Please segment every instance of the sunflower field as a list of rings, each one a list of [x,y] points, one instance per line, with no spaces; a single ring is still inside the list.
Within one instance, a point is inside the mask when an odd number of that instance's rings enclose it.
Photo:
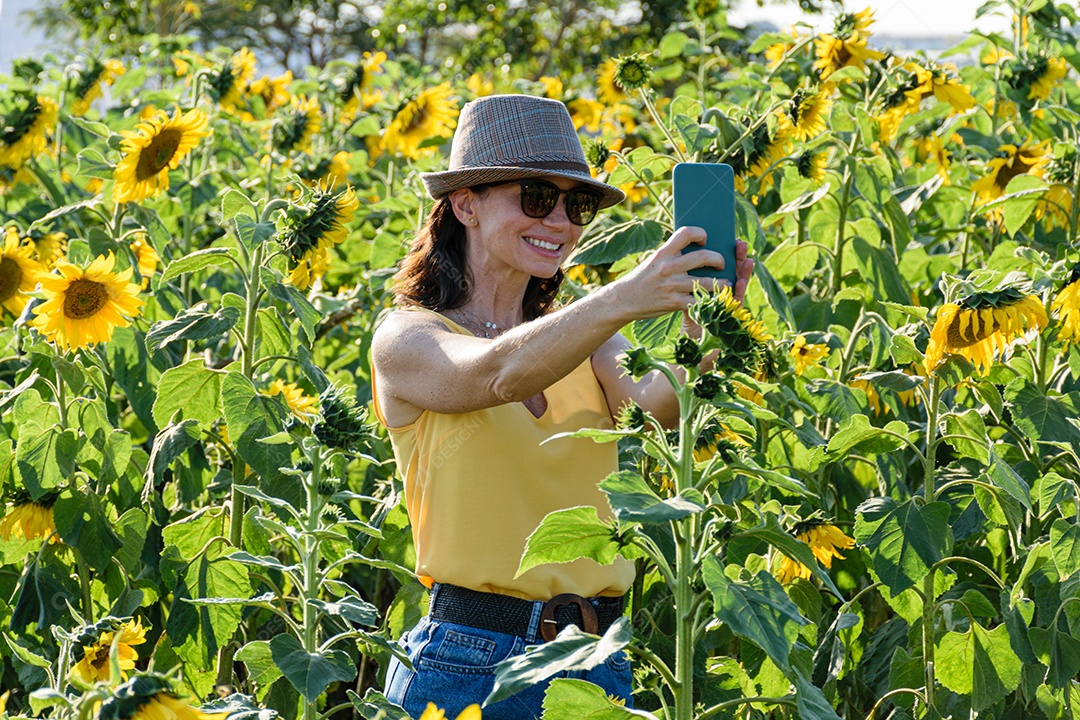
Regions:
[[[414,576],[411,534],[386,432],[370,417],[372,329],[392,306],[392,274],[430,208],[418,173],[444,168],[460,105],[482,94],[518,91],[565,101],[598,177],[627,191],[627,200],[588,226],[565,274],[566,304],[634,267],[672,232],[671,168],[679,161],[728,162],[737,174],[736,225],[758,263],[744,304],[704,293],[691,311],[706,335],[680,338],[677,316],[629,325],[628,373],[663,372],[680,396],[680,427],[659,431],[639,407],[627,407],[610,429],[578,433],[620,446],[620,471],[602,482],[616,520],[576,507],[548,515],[523,549],[521,569],[588,556],[602,563],[628,556],[639,569],[625,616],[600,639],[572,628],[500,668],[490,702],[547,681],[544,719],[617,718],[1078,718],[1080,705],[1080,17],[1064,0],[991,0],[980,10],[1009,18],[1009,33],[972,35],[935,57],[893,54],[877,44],[870,10],[841,12],[827,32],[801,27],[751,38],[728,26],[723,7],[700,0],[638,52],[557,76],[530,57],[467,73],[452,62],[428,66],[403,52],[372,51],[297,73],[266,71],[248,47],[198,51],[187,36],[147,35],[136,49],[131,43],[18,62],[0,81],[0,705],[4,717],[122,720],[407,719],[380,691],[394,642],[426,612],[427,592]],[[574,675],[623,650],[634,660],[634,705],[626,708]],[[701,356],[716,351],[715,371],[699,373]],[[423,719],[444,717],[437,701]]]

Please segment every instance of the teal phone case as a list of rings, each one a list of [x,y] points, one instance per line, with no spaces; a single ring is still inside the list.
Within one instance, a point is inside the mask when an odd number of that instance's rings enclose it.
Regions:
[[[674,227],[695,226],[703,228],[707,235],[706,248],[721,253],[725,259],[725,268],[722,272],[711,267],[691,270],[691,275],[724,279],[734,284],[736,275],[735,258],[735,204],[734,173],[730,165],[719,163],[677,163],[673,169]],[[702,248],[696,244],[692,244],[683,250],[684,254]]]

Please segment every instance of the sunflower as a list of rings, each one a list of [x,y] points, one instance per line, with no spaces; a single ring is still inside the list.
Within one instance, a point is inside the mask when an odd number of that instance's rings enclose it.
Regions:
[[[365,407],[357,404],[354,392],[335,384],[331,386],[320,395],[320,418],[312,427],[313,434],[324,444],[332,448],[351,449],[367,441],[371,436]]]
[[[624,91],[632,91],[647,87],[652,73],[652,68],[648,63],[644,54],[635,54],[627,56],[621,56],[616,61],[614,76],[615,83]]]
[[[37,276],[47,300],[34,308],[35,318],[32,324],[49,340],[56,343],[62,351],[75,350],[110,340],[115,326],[128,327],[130,319],[139,315],[143,302],[138,296],[141,287],[129,281],[133,273],[133,267],[118,273],[111,272],[116,261],[111,251],[107,256],[99,256],[85,269],[63,260],[57,262],[56,269],[60,274],[42,274]]]
[[[882,403],[880,395],[874,387],[868,380],[862,379],[856,379],[849,383],[850,387],[860,389],[865,393],[869,407],[875,416],[881,415],[882,410]]]
[[[27,96],[23,107],[18,107],[6,117],[0,119],[0,166],[19,167],[27,160],[44,151],[47,145],[46,135],[52,133],[57,121],[59,112],[57,102],[42,96]]]
[[[628,96],[616,82],[616,71],[617,59],[611,58],[600,65],[597,71],[598,99],[602,104],[611,105],[626,100]]]
[[[268,396],[281,395],[291,412],[299,418],[304,419],[310,417],[317,412],[317,398],[306,395],[300,387],[293,383],[286,383],[279,378],[272,382],[267,391]]]
[[[833,559],[844,559],[837,549],[849,549],[855,547],[855,540],[847,535],[833,524],[817,519],[813,519],[797,524],[793,532],[796,538],[809,546],[816,559],[826,568],[831,568]],[[801,563],[783,554],[775,575],[782,584],[792,583],[796,578],[811,579],[812,575],[810,569]]]
[[[266,76],[261,77],[250,84],[247,91],[250,96],[258,96],[262,101],[267,115],[289,103],[292,97],[288,87],[293,81],[293,76],[290,69],[283,74],[273,78]]]
[[[348,226],[359,206],[359,201],[351,187],[347,187],[343,192],[334,193],[323,187],[314,191],[310,201],[302,205],[292,205],[286,212],[285,227],[280,236],[283,250],[288,259],[291,283],[298,288],[306,289],[314,278],[325,273],[329,265],[329,248],[342,242],[348,234]]]
[[[14,234],[21,244],[29,245],[32,249],[34,258],[40,266],[41,270],[49,271],[53,268],[57,260],[63,258],[67,251],[67,242],[68,236],[62,232],[53,232],[43,233],[33,229],[20,239],[17,231],[13,227],[8,229],[8,234]]]
[[[960,355],[971,361],[983,375],[987,375],[999,350],[1004,357],[1011,353],[1012,342],[1032,329],[1040,330],[1048,324],[1045,307],[1036,295],[1024,295],[1019,289],[1009,287],[1000,291],[975,293],[964,298],[958,303],[947,303],[939,309],[925,356],[925,367],[932,372],[944,358],[945,352]]]
[[[937,166],[937,173],[942,179],[944,185],[951,185],[949,173],[951,152],[945,148],[943,140],[934,132],[916,142],[916,153],[918,157],[931,161]]]
[[[382,145],[389,152],[399,154],[407,158],[416,160],[423,154],[433,154],[436,147],[419,148],[421,144],[433,137],[444,139],[450,136],[457,123],[457,104],[452,98],[452,91],[448,81],[424,90],[416,98],[405,103],[399,110],[388,126],[382,139]]]
[[[1031,57],[1019,58],[1012,61],[1009,66],[1010,74],[1006,81],[1013,89],[1021,93],[1026,92],[1026,100],[1045,101],[1059,81],[1064,78],[1068,70],[1068,65],[1064,58],[1058,57],[1050,58],[1040,55]]]
[[[776,133],[771,133],[766,123],[762,123],[749,134],[748,142],[741,144],[728,160],[736,175],[736,188],[742,193],[745,189],[746,178],[751,177],[759,179],[759,194],[764,194],[773,183],[772,175],[769,171],[772,165],[784,157],[791,143],[789,138],[779,127]],[[751,150],[746,151],[747,144]]]
[[[0,247],[0,306],[16,318],[20,316],[30,299],[28,293],[33,291],[36,287],[38,275],[41,271],[41,266],[34,258],[34,245],[20,243],[18,231],[13,227],[8,227],[3,243]]]
[[[844,67],[855,67],[861,70],[867,60],[883,60],[884,53],[868,48],[866,38],[861,36],[859,31],[855,31],[846,39],[823,33],[815,42],[815,53],[817,58],[812,67],[819,72],[819,77],[825,82],[832,74]]]
[[[71,671],[89,685],[99,681],[110,682],[110,667],[109,658],[114,638],[116,639],[120,672],[122,678],[127,679],[127,671],[134,669],[139,655],[133,646],[145,643],[145,629],[141,625],[141,620],[107,618],[93,625],[86,626],[76,633],[78,636],[73,643],[72,654],[76,662]]]
[[[114,170],[113,176],[116,183],[112,198],[118,203],[135,202],[158,195],[169,188],[169,170],[176,169],[180,163],[198,144],[200,139],[210,134],[206,115],[199,110],[193,109],[183,114],[176,110],[171,120],[164,111],[158,111],[148,121],[137,123],[135,131],[124,131],[121,146],[124,155]]]
[[[588,98],[576,98],[566,104],[576,130],[584,129],[590,133],[598,133],[605,109],[602,103]]]
[[[691,317],[716,341],[713,346],[722,349],[715,366],[717,373],[726,370],[740,370],[753,375],[765,367],[769,358],[766,343],[772,339],[761,322],[754,319],[748,310],[733,297],[731,287],[726,285],[720,292],[701,296],[690,308]]]
[[[795,47],[802,39],[796,29],[792,28],[788,28],[785,32],[789,39],[782,42],[774,43],[764,50],[764,56],[770,68],[775,68]]]
[[[139,232],[130,243],[130,248],[134,256],[141,280],[141,289],[147,288],[153,275],[157,269],[161,259],[145,234]]]
[[[48,539],[48,543],[57,543],[61,542],[56,530],[52,506],[41,501],[36,502],[26,501],[17,504],[0,519],[0,538],[7,542],[15,538],[21,538],[25,540],[40,539]]]
[[[827,91],[801,88],[795,92],[790,101],[786,103],[779,113],[780,134],[785,135],[799,141],[806,141],[826,130],[826,118],[832,103]]]
[[[494,84],[484,76],[478,73],[473,73],[466,81],[466,87],[474,97],[480,97],[494,94]]]
[[[548,76],[543,76],[539,78],[538,82],[542,84],[544,88],[544,96],[552,99],[561,100],[564,93],[564,85],[560,78]]]
[[[87,112],[92,104],[102,94],[102,85],[112,85],[118,77],[126,71],[121,61],[113,59],[107,60],[103,63],[94,58],[84,72],[80,74],[79,81],[71,91],[75,99],[71,107],[71,114],[75,116],[81,116]]]
[[[792,345],[789,355],[795,361],[795,372],[796,376],[802,376],[809,367],[819,366],[821,360],[827,358],[830,352],[828,345],[808,343],[804,335],[799,334]]]
[[[1057,183],[1050,186],[1039,202],[1035,209],[1035,217],[1039,219],[1046,218],[1047,230],[1056,227],[1068,228],[1070,224],[1071,212],[1074,201],[1072,188],[1067,185]]]
[[[284,155],[305,151],[310,148],[312,137],[321,129],[322,121],[318,97],[307,98],[302,96],[292,98],[289,112],[275,122],[273,133],[273,144],[275,149]]]
[[[908,95],[915,103],[919,103],[923,99],[932,95],[940,102],[947,103],[952,107],[952,114],[965,112],[975,106],[977,102],[970,92],[969,86],[962,84],[951,68],[935,65],[929,68],[925,68],[915,63],[908,63],[903,66],[912,73],[917,83],[916,88],[908,91]]]
[[[1057,295],[1051,306],[1051,310],[1058,314],[1061,325],[1058,335],[1059,339],[1073,343],[1080,343],[1080,265],[1076,265],[1073,269],[1067,283]]]
[[[345,104],[339,117],[339,122],[348,125],[354,121],[359,111],[370,107],[382,99],[382,91],[372,88],[373,82],[372,77],[381,72],[387,57],[385,52],[380,51],[375,53],[364,52],[362,58],[353,71],[350,77],[339,92],[339,96]]]
[[[111,696],[100,704],[95,720],[223,720],[225,711],[210,713],[205,712],[183,700],[172,689],[171,682],[164,676],[157,673],[147,673],[137,675],[114,689]]]
[[[1046,140],[1040,143],[1033,144],[1030,139],[1019,146],[1008,144],[999,146],[998,156],[990,159],[988,165],[989,171],[985,176],[972,184],[971,189],[976,195],[976,203],[985,204],[1004,195],[1010,180],[1017,176],[1025,174],[1042,177],[1046,167],[1050,161],[1049,148],[1050,141]]]
[[[250,85],[255,73],[255,56],[244,46],[228,59],[215,67],[208,75],[208,91],[211,98],[227,111],[233,110],[241,99],[243,91]]]
[[[819,184],[823,181],[827,165],[827,152],[819,152],[805,151],[796,158],[795,163],[796,168],[800,176]]]
[[[425,710],[418,720],[446,720],[445,712],[434,704],[429,702]],[[456,720],[481,720],[483,715],[479,704],[474,704],[467,707],[457,716]]]

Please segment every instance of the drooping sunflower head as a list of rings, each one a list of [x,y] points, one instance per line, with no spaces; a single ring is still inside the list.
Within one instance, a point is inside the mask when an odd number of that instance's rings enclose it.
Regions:
[[[969,359],[983,375],[988,374],[996,356],[1006,357],[1011,351],[1014,341],[1032,330],[1042,330],[1049,322],[1043,302],[1035,295],[1028,295],[1013,286],[993,292],[975,292],[956,303],[948,303],[940,307],[925,355],[925,367],[932,372],[949,352]]]
[[[1029,100],[1043,101],[1047,99],[1055,86],[1064,78],[1068,70],[1068,64],[1063,57],[1050,57],[1040,54],[1012,59],[1008,67],[1009,74],[1006,81],[1009,86]]]
[[[16,539],[30,540],[39,538],[47,539],[49,543],[60,543],[61,539],[57,533],[53,512],[56,495],[47,495],[34,501],[27,496],[17,499],[14,505],[0,520],[0,537],[5,541]]]
[[[121,677],[127,679],[127,671],[134,670],[138,655],[133,646],[145,643],[145,631],[140,620],[129,618],[117,618],[109,616],[91,625],[84,626],[74,631],[72,642],[72,655],[76,662],[71,671],[73,675],[80,677],[87,684],[112,680],[111,675],[109,658],[114,638],[117,642],[118,658]]]
[[[287,383],[278,377],[271,383],[266,392],[271,397],[281,395],[289,409],[297,418],[307,419],[317,412],[318,399],[308,395],[298,386],[294,383]]]
[[[140,285],[143,290],[148,287],[150,280],[160,263],[160,257],[146,235],[141,233],[133,237],[130,246],[141,281]]]
[[[819,184],[823,181],[827,165],[827,152],[823,151],[819,152],[805,151],[796,158],[795,163],[796,168],[800,176]]]
[[[313,95],[311,98],[299,97],[292,98],[290,110],[276,120],[273,129],[273,145],[275,150],[283,155],[287,155],[308,150],[313,136],[321,129],[322,120],[318,98]]]
[[[404,103],[386,129],[382,139],[382,146],[388,152],[401,155],[414,160],[425,154],[432,154],[437,149],[433,146],[421,148],[422,144],[431,138],[448,139],[457,123],[458,108],[448,81],[439,85],[425,89],[414,98]]]
[[[768,351],[767,342],[772,339],[761,322],[754,319],[748,310],[739,302],[734,300],[730,286],[726,286],[721,292],[710,294],[702,294],[690,309],[691,317],[719,342],[720,354],[716,362],[716,371],[737,370],[753,375],[765,364]]]
[[[1060,322],[1058,333],[1058,338],[1071,344],[1080,343],[1080,264],[1074,266],[1063,288],[1056,296],[1051,307],[1052,312],[1056,313]]]
[[[625,91],[631,92],[647,86],[653,70],[642,53],[620,57],[616,60],[614,76],[615,82]]]
[[[139,298],[140,286],[129,281],[133,273],[133,267],[114,274],[115,257],[111,254],[97,257],[86,269],[62,260],[56,263],[56,274],[39,274],[38,279],[46,300],[32,309],[37,316],[32,323],[48,340],[55,343],[62,350],[76,350],[110,340],[116,327],[128,327],[131,319],[139,315],[144,302]]]
[[[334,192],[324,187],[320,187],[311,191],[308,201],[293,204],[286,210],[283,230],[279,236],[284,252],[291,261],[298,261],[307,253],[317,248],[327,248],[340,243],[347,237],[349,224],[359,206],[359,202],[351,186],[340,192]]]
[[[320,419],[312,426],[312,431],[321,442],[330,448],[355,449],[368,441],[370,433],[367,423],[366,409],[357,405],[354,394],[339,385],[333,385],[320,395]]]
[[[828,112],[832,105],[832,101],[825,90],[813,88],[798,88],[779,114],[780,125],[782,132],[799,141],[806,141],[825,131]]]
[[[834,20],[834,35],[841,39],[846,40],[852,37],[853,33],[860,32],[865,33],[875,21],[873,10],[869,7],[857,13],[846,12],[838,14]]]
[[[791,532],[795,537],[809,546],[817,561],[826,568],[831,568],[833,559],[845,559],[838,550],[854,548],[855,540],[847,535],[835,525],[828,521],[816,517],[796,524]],[[800,562],[785,555],[780,555],[780,561],[774,573],[781,583],[788,584],[799,578],[810,580],[812,576],[811,570]]]
[[[885,57],[884,53],[868,48],[866,38],[861,32],[855,29],[847,39],[825,33],[815,40],[815,53],[817,58],[812,67],[818,71],[822,81],[827,81],[832,74],[844,67],[855,67],[859,69],[863,69],[867,60],[881,60]]]
[[[118,77],[126,71],[121,61],[113,59],[106,60],[103,64],[98,58],[93,58],[80,74],[78,80],[70,92],[74,98],[71,108],[71,113],[76,116],[82,116],[102,93],[102,85],[112,85]]]
[[[59,114],[59,108],[56,102],[49,98],[40,95],[22,94],[13,110],[0,118],[0,165],[18,168],[27,160],[45,151],[48,142],[47,137],[55,128]]]
[[[818,366],[822,360],[828,357],[830,352],[829,346],[825,344],[817,344],[809,343],[804,335],[799,334],[793,342],[789,354],[795,366],[795,372],[796,376],[802,376],[808,368]]]
[[[256,59],[249,49],[244,47],[226,60],[218,64],[208,75],[208,92],[211,98],[227,111],[234,109],[241,99],[244,91],[249,85],[254,77]]]
[[[1004,195],[1010,180],[1020,175],[1027,174],[1042,178],[1050,160],[1049,147],[1051,141],[1047,140],[1037,143],[1030,139],[1023,142],[1020,146],[1009,144],[1000,145],[996,156],[989,160],[987,174],[972,184],[971,189],[976,195],[976,203],[984,204]]]
[[[0,251],[0,307],[16,319],[20,316],[31,298],[27,294],[33,291],[37,283],[37,277],[43,268],[34,257],[34,246],[20,241],[19,232],[13,227],[8,227]]]
[[[204,712],[183,699],[174,692],[171,682],[163,675],[156,673],[144,673],[135,676],[115,688],[110,697],[101,703],[95,720],[223,720],[226,716],[224,712],[214,713]]]
[[[621,429],[641,429],[646,425],[647,419],[643,409],[635,401],[629,401],[622,406],[618,415],[615,419],[617,427]]]
[[[584,146],[586,159],[592,168],[599,170],[605,169],[605,166],[611,156],[611,152],[607,145],[600,139],[590,138],[585,141]]]
[[[251,83],[247,91],[249,96],[258,97],[262,101],[265,113],[269,115],[279,108],[290,103],[292,96],[288,89],[293,80],[292,71],[287,71],[283,74],[273,78],[266,76],[261,77]]]
[[[724,463],[732,463],[744,460],[744,452],[749,443],[716,418],[710,418],[701,429],[694,443],[694,459],[698,462],[706,462],[713,456],[719,454]]]
[[[113,173],[116,183],[113,196],[117,203],[135,202],[155,196],[169,188],[169,171],[177,168],[182,160],[198,145],[200,140],[210,134],[207,116],[199,110],[193,109],[183,114],[177,109],[171,119],[164,111],[158,111],[148,120],[139,123],[134,131],[124,131],[121,149],[124,154]]]

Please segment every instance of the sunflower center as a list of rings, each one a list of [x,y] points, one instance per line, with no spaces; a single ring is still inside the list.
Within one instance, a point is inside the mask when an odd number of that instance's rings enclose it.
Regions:
[[[83,278],[79,278],[71,282],[65,294],[63,310],[65,317],[72,319],[83,319],[94,315],[105,305],[109,297],[105,286],[101,283]]]
[[[9,257],[5,257],[0,260],[0,302],[4,302],[13,296],[17,292],[23,277],[23,271],[16,261]]]
[[[144,181],[153,177],[166,168],[174,156],[183,136],[183,131],[176,128],[165,128],[158,133],[140,153],[136,173],[137,180]]]
[[[963,313],[973,311],[960,311],[947,328],[947,347],[959,349],[969,347],[988,338],[1000,329],[1001,325],[995,316],[990,324],[981,323],[977,331],[973,330],[973,324],[969,324],[965,331],[961,332],[961,317]]]

